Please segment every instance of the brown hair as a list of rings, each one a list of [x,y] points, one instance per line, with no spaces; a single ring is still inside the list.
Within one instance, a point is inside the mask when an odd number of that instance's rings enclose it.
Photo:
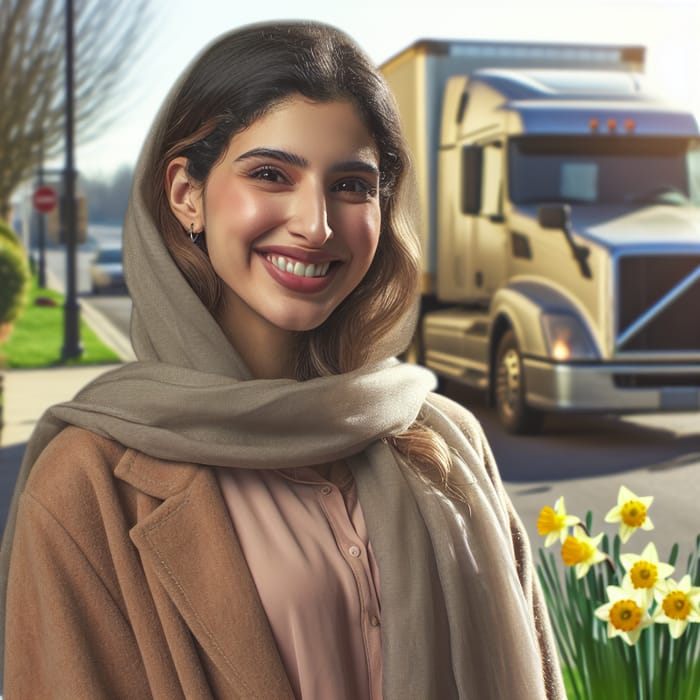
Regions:
[[[357,109],[379,150],[381,228],[376,256],[363,280],[320,327],[297,334],[296,377],[300,380],[354,370],[365,364],[371,351],[415,302],[419,273],[419,247],[414,230],[406,216],[406,191],[409,159],[393,98],[380,73],[348,37],[333,27],[318,23],[294,22],[250,26],[226,35],[205,50],[179,86],[148,167],[154,177],[144,183],[144,196],[167,246],[181,272],[212,314],[222,300],[222,283],[209,262],[205,245],[193,246],[170,208],[164,184],[167,166],[174,157],[186,156],[188,176],[196,183],[205,184],[212,167],[221,159],[232,137],[261,117],[272,107],[296,93],[315,101],[349,100]],[[443,439],[417,420],[406,433],[388,440],[425,478],[452,491],[448,482],[450,459]]]

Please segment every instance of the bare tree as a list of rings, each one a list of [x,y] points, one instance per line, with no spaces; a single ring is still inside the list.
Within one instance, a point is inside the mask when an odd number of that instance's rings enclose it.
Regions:
[[[42,158],[47,159],[61,154],[64,134],[65,70],[64,56],[65,24],[64,2],[57,0],[0,0],[0,218],[5,218],[9,208],[9,200],[15,188],[30,177]],[[149,15],[149,0],[75,0],[75,57],[74,61],[75,107],[75,122],[78,141],[83,143],[95,136],[121,113],[116,106],[121,84],[141,46]]]

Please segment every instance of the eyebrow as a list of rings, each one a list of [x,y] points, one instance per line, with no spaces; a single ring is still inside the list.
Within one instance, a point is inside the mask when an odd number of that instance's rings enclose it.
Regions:
[[[297,167],[308,168],[309,164],[308,160],[299,155],[282,150],[267,148],[254,148],[242,154],[235,159],[235,163],[252,158],[268,158],[284,162]],[[357,160],[337,162],[331,167],[331,172],[357,171],[364,172],[374,175],[379,176],[379,169],[374,165],[366,161]]]

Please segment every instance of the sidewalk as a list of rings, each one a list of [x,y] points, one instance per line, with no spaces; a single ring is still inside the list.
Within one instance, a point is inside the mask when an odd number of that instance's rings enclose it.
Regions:
[[[4,370],[4,412],[5,424],[2,434],[0,457],[0,466],[4,467],[4,453],[7,448],[27,442],[37,420],[49,406],[72,398],[78,390],[98,376],[119,365],[95,365],[31,370]]]

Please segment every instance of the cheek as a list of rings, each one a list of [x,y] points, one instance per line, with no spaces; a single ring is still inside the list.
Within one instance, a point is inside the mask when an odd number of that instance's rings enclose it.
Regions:
[[[222,236],[239,240],[253,240],[263,231],[272,227],[282,215],[278,207],[274,206],[257,192],[239,187],[230,187],[220,186],[210,190],[206,201],[205,216],[205,224],[208,235],[213,236]]]
[[[342,219],[342,230],[347,232],[347,244],[352,250],[354,259],[364,260],[369,264],[373,258],[378,244],[381,224],[381,216],[378,208],[358,208],[345,213]]]
[[[364,244],[366,248],[368,257],[368,266],[374,258],[378,245],[381,227],[381,216],[378,210],[367,217],[365,223],[365,233]]]

